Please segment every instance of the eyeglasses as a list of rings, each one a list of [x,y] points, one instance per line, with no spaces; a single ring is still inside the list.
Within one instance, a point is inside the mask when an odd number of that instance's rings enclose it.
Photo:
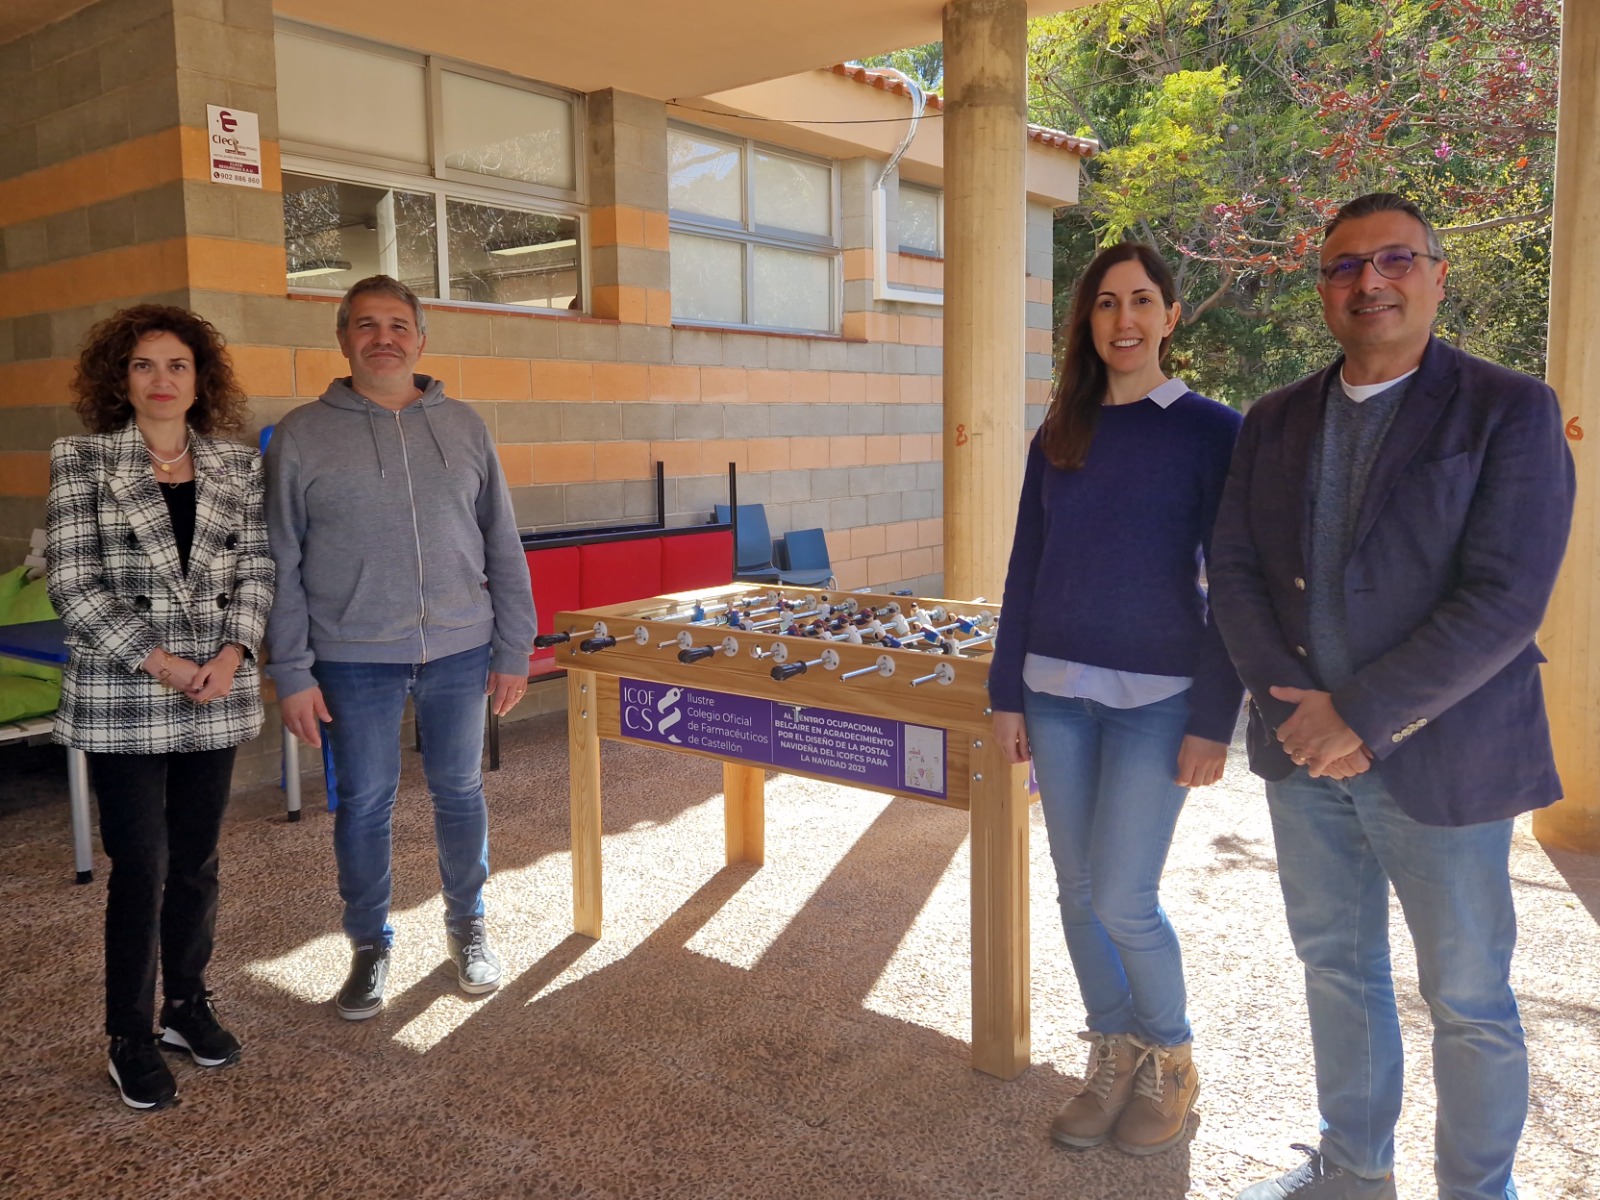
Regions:
[[[1401,279],[1412,271],[1416,259],[1423,258],[1443,262],[1443,257],[1423,252],[1416,252],[1406,247],[1390,247],[1367,256],[1346,256],[1338,258],[1319,269],[1319,274],[1332,287],[1341,288],[1353,285],[1362,275],[1365,264],[1370,263],[1381,277],[1392,280]]]

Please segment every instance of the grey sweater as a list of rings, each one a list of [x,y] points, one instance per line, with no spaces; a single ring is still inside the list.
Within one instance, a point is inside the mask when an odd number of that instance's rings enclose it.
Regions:
[[[440,381],[418,374],[419,400],[396,413],[353,392],[348,378],[334,381],[318,401],[295,409],[278,423],[266,452],[268,532],[278,583],[266,630],[267,672],[285,697],[315,686],[313,661],[422,663],[491,644],[491,671],[525,675],[536,626],[527,565],[497,455],[485,424],[468,406],[445,397]]]
[[[1379,450],[1409,390],[1410,377],[1358,403],[1345,394],[1337,372],[1332,373],[1318,444],[1310,460],[1311,537],[1307,581],[1307,606],[1309,661],[1312,672],[1324,690],[1332,691],[1344,685],[1355,671],[1349,652],[1344,577],[1368,480]]]

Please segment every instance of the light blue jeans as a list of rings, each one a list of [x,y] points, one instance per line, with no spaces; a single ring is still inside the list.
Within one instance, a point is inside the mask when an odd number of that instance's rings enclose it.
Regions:
[[[1524,1036],[1508,975],[1517,932],[1508,871],[1511,820],[1456,827],[1422,825],[1402,812],[1374,770],[1344,782],[1312,778],[1299,767],[1287,779],[1266,785],[1290,932],[1305,973],[1325,1156],[1357,1174],[1377,1178],[1393,1167],[1393,1132],[1402,1102],[1403,1051],[1390,967],[1388,924],[1391,881],[1415,943],[1421,993],[1431,1009],[1437,1110],[1435,1171],[1441,1200],[1516,1200],[1512,1164],[1527,1111],[1528,1071]]]
[[[411,696],[421,737],[424,773],[432,799],[439,868],[448,927],[457,930],[484,912],[482,893],[488,874],[487,816],[481,766],[490,647],[486,646],[422,664],[317,661],[312,667],[333,721],[322,730],[331,748],[340,793],[333,832],[340,894],[344,902],[344,930],[354,944],[393,944],[394,930],[390,923],[392,815],[401,771],[400,731],[406,697]]]
[[[1129,1033],[1156,1044],[1173,1045],[1191,1041],[1178,937],[1159,902],[1159,884],[1176,822],[1188,791],[1174,783],[1178,753],[1190,712],[1187,692],[1137,709],[1116,709],[1092,700],[1060,697],[1024,689],[1024,713],[1059,890],[1058,896],[1068,948],[1092,1032]]]

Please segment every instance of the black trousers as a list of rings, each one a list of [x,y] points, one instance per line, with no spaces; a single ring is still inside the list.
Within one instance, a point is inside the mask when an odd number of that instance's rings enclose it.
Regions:
[[[212,953],[218,900],[218,839],[229,794],[236,747],[212,751],[158,754],[89,753],[86,757],[99,808],[102,843],[113,864],[108,881],[105,929],[106,1033],[111,1036],[150,1036],[154,1027],[156,967],[159,955],[165,997],[188,1000],[204,989],[203,975]]]

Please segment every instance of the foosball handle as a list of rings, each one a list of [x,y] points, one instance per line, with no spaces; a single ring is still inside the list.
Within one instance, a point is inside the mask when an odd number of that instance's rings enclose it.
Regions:
[[[770,674],[773,679],[781,682],[807,672],[808,663],[802,661],[778,665],[771,668]]]
[[[542,649],[569,642],[572,636],[570,632],[537,635],[533,642],[536,648]]]
[[[582,641],[579,645],[579,650],[584,653],[592,653],[613,647],[618,643],[616,637],[608,635],[593,637]]]
[[[677,657],[679,662],[685,664],[691,664],[711,657],[717,652],[717,647],[708,645],[682,649],[678,653]]]

